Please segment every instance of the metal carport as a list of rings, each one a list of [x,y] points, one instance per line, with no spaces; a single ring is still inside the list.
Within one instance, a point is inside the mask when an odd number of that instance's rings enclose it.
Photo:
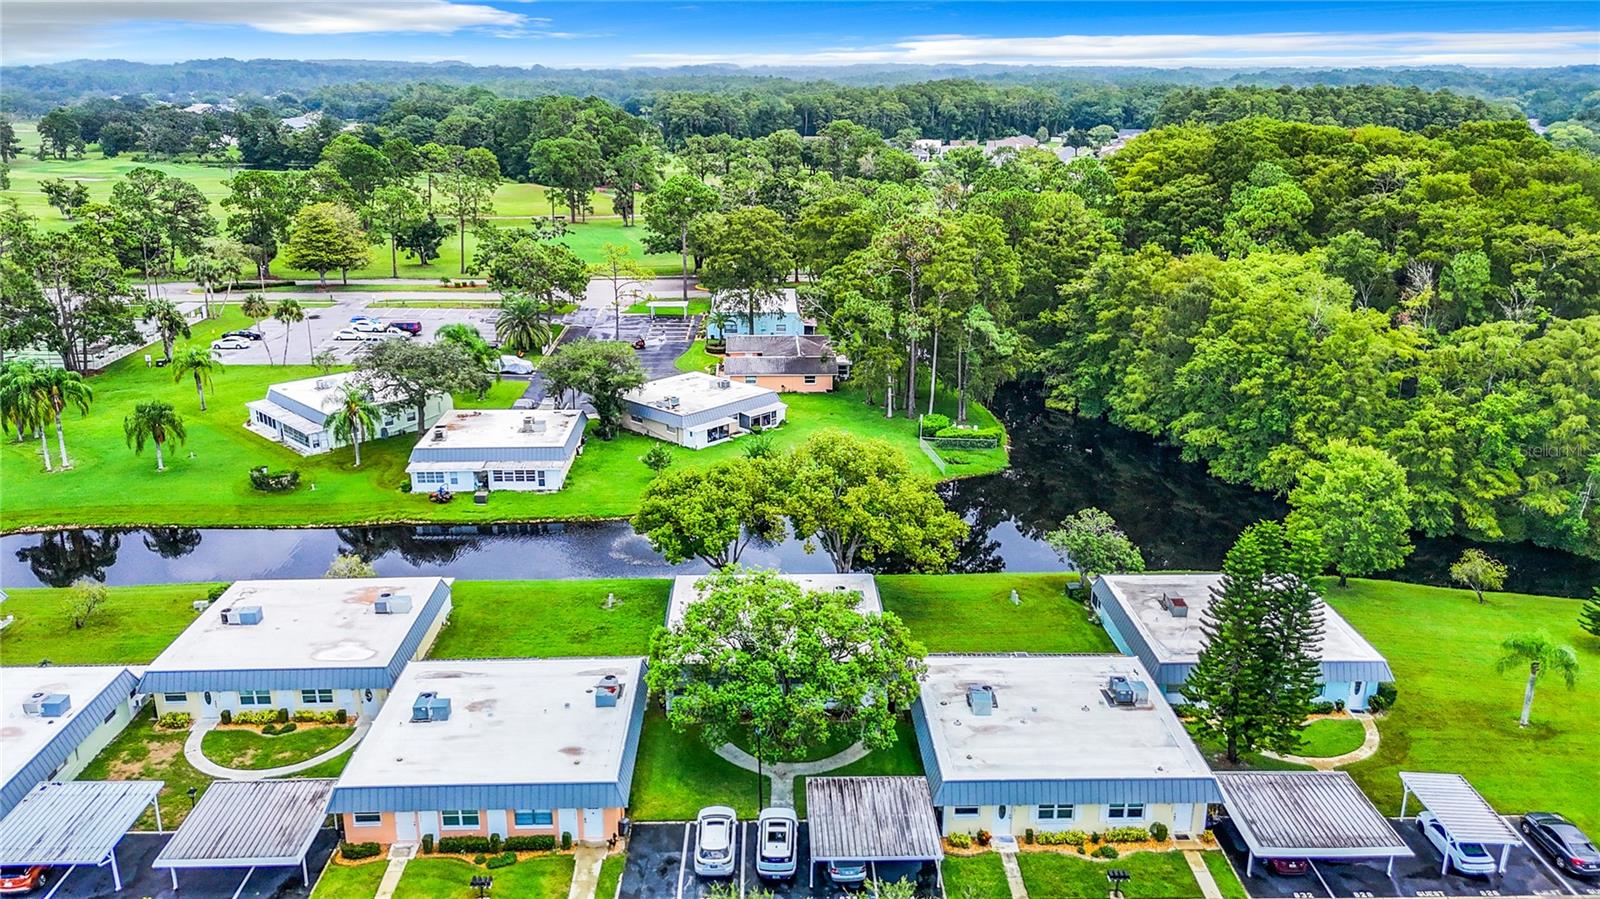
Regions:
[[[918,776],[881,776],[873,777],[809,777],[805,784],[811,847],[810,885],[815,886],[816,863],[841,862],[865,862],[872,866],[875,880],[877,862],[934,862],[942,890],[943,843],[926,779]]]
[[[1403,771],[1398,773],[1404,788],[1400,816],[1404,819],[1408,800],[1413,794],[1434,815],[1452,837],[1461,842],[1501,846],[1498,872],[1504,874],[1510,847],[1524,844],[1516,830],[1501,817],[1464,777],[1459,774]],[[1445,853],[1440,874],[1449,873],[1449,856]]]
[[[1394,858],[1415,855],[1389,822],[1345,771],[1297,771],[1289,772],[1217,772],[1215,776],[1228,811],[1248,850],[1246,877],[1253,876],[1253,863],[1257,857],[1327,859],[1388,858],[1388,871],[1392,874]]]
[[[156,799],[164,783],[159,781],[71,781],[42,783],[29,792],[0,823],[0,864],[22,866],[41,865],[74,868],[80,865],[110,866],[116,890],[123,888],[115,851],[116,847],[149,805],[155,809],[158,833],[161,829],[160,810]]]
[[[328,805],[337,780],[329,777],[256,781],[214,781],[151,865],[168,868],[176,890],[179,868],[249,868],[234,895],[240,895],[257,867],[300,867],[305,884],[311,884],[305,858],[326,818]]]

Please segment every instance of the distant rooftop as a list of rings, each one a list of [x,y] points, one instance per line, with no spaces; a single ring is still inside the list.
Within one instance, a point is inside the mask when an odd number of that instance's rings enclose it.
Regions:
[[[941,781],[1100,781],[1112,779],[1210,778],[1210,770],[1168,703],[1161,697],[1141,663],[1135,658],[1113,655],[929,655],[928,676],[922,685],[919,712],[926,725]],[[1148,702],[1137,708],[1114,707],[1102,692],[1113,674],[1150,686]],[[968,704],[968,687],[992,687],[996,705],[989,715],[977,715]]]
[[[863,614],[882,614],[881,600],[874,577],[869,574],[789,574],[781,574],[782,579],[798,584],[805,591],[855,591],[861,594],[861,599],[856,609]],[[694,585],[705,576],[695,575],[682,575],[674,578],[666,621],[667,626],[671,627],[681,622],[689,605],[704,596]]]
[[[46,666],[42,667],[6,667],[0,670],[0,767],[1,783],[8,784],[59,735],[85,714],[97,715],[89,730],[99,726],[98,715],[89,709],[94,700],[112,688],[127,672],[123,666]],[[52,717],[27,714],[23,705],[36,694],[66,694],[70,705],[64,714]],[[42,780],[59,761],[64,760],[74,746],[58,753],[62,757],[52,761],[37,779]],[[116,699],[125,700],[128,694],[124,690]],[[21,788],[24,792],[35,785],[29,782]],[[130,687],[134,684],[130,676],[126,681]]]
[[[624,394],[624,400],[650,406],[684,416],[712,410],[738,401],[769,397],[774,401],[778,400],[777,393],[767,388],[696,372],[681,374],[651,381]],[[670,398],[676,398],[677,406],[671,405]]]
[[[495,449],[510,447],[552,447],[564,445],[574,429],[587,420],[584,412],[574,410],[457,410],[447,414],[424,433],[417,446],[431,448]]]
[[[730,334],[725,337],[725,352],[730,355],[739,354],[756,354],[766,356],[831,356],[835,354],[829,338],[825,335],[754,335]]]

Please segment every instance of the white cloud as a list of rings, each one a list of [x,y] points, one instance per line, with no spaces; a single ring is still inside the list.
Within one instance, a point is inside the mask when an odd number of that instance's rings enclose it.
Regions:
[[[1000,37],[948,34],[912,36],[886,45],[824,48],[798,52],[743,52],[639,53],[632,57],[636,64],[837,65],[872,63],[969,64],[981,63],[1074,66],[1232,67],[1414,65],[1544,66],[1593,63],[1600,58],[1600,32],[1592,30],[1547,30],[1520,32],[1372,32],[1313,33],[1069,35],[1022,37]]]

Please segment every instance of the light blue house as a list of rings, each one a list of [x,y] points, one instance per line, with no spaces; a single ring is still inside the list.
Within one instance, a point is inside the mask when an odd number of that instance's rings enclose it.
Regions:
[[[1171,701],[1182,701],[1180,690],[1206,642],[1201,620],[1222,580],[1219,573],[1153,573],[1106,575],[1097,578],[1091,593],[1092,603],[1109,635],[1122,653],[1137,656],[1153,674],[1158,685]],[[1317,654],[1321,660],[1322,682],[1321,700],[1344,703],[1347,709],[1363,711],[1380,683],[1395,679],[1386,659],[1343,618],[1323,603],[1324,633]]]
[[[710,339],[719,340],[726,335],[760,335],[793,336],[812,334],[816,332],[815,321],[802,318],[797,295],[791,290],[785,290],[782,295],[770,309],[755,316],[753,330],[749,316],[743,313],[738,303],[725,303],[719,298],[713,301],[713,307],[723,314],[710,316],[707,323],[707,334]]]

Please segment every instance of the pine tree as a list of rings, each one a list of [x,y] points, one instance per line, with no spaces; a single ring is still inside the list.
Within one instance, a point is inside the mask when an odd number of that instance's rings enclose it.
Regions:
[[[1301,727],[1319,690],[1320,664],[1315,651],[1322,637],[1322,604],[1310,581],[1317,568],[1316,561],[1290,544],[1282,523],[1264,521],[1246,528],[1226,558],[1222,578],[1201,621],[1206,643],[1182,690],[1194,707],[1200,737],[1223,742],[1229,762],[1237,762],[1242,754],[1262,750],[1292,752],[1299,747]]]
[[[1600,587],[1595,587],[1592,597],[1585,601],[1579,615],[1579,625],[1582,630],[1596,637],[1600,637]]]

